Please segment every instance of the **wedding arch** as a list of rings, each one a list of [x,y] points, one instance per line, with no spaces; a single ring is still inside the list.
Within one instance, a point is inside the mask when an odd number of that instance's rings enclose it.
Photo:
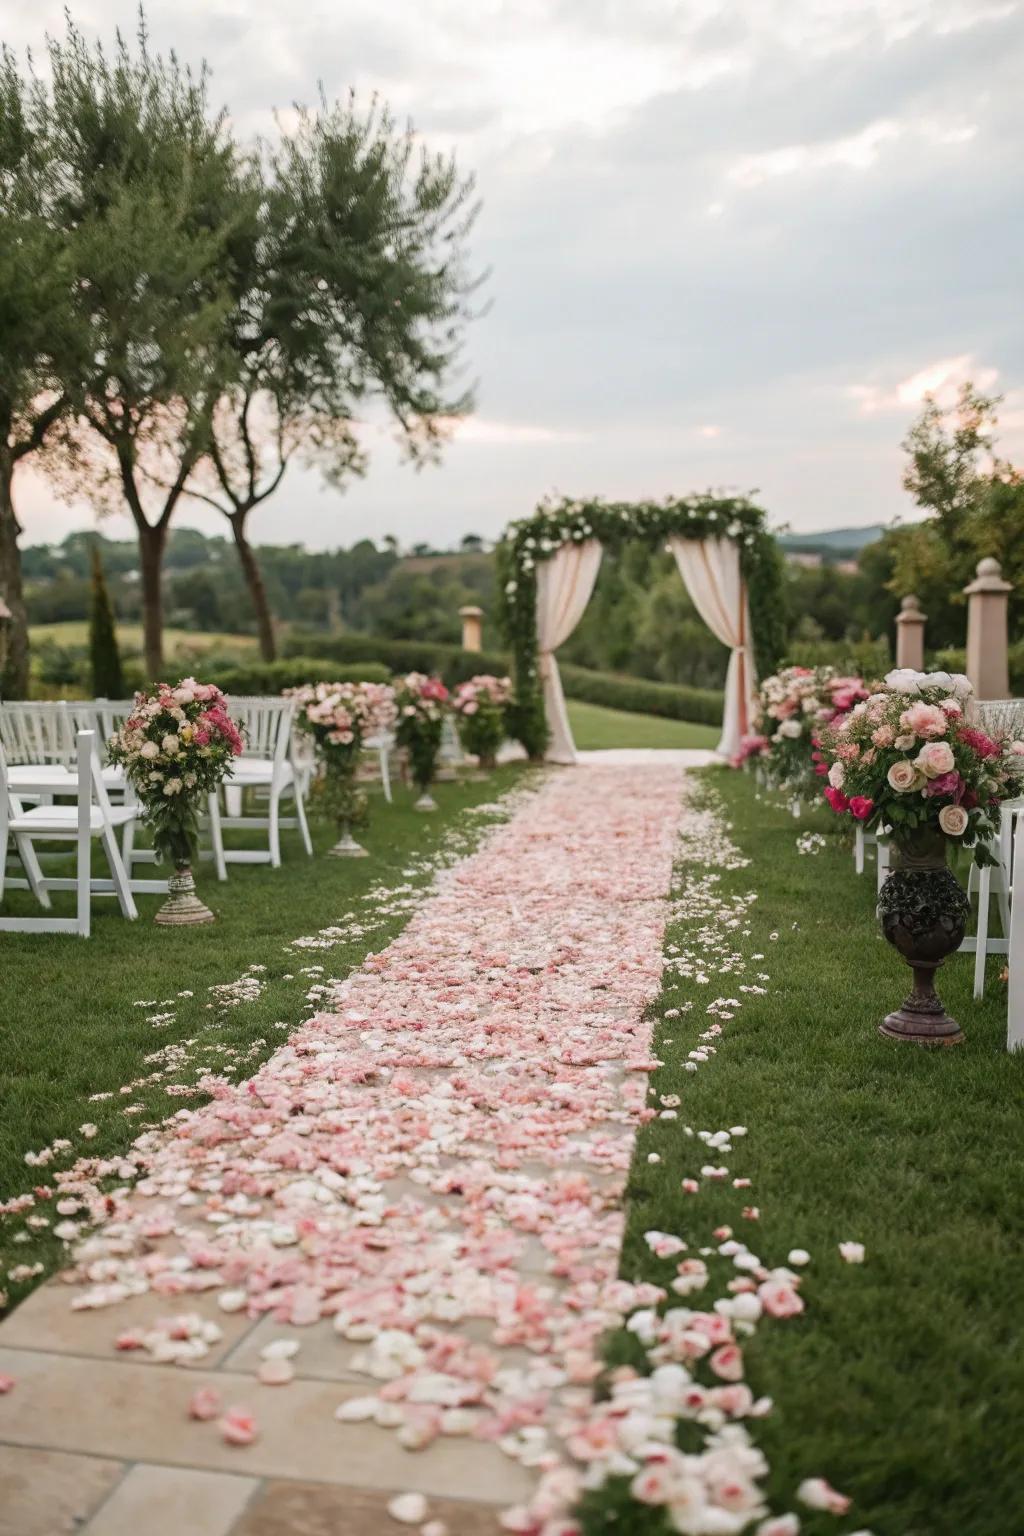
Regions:
[[[763,674],[775,668],[782,645],[781,564],[777,543],[765,526],[765,512],[746,498],[706,494],[660,502],[626,503],[571,499],[543,501],[533,516],[510,525],[499,548],[500,595],[514,662],[519,735],[533,755],[544,750],[548,760],[570,764],[576,757],[555,653],[577,627],[592,593],[604,551],[636,539],[665,544],[674,556],[692,602],[711,631],[730,649],[719,754],[731,756],[751,723],[758,668]]]

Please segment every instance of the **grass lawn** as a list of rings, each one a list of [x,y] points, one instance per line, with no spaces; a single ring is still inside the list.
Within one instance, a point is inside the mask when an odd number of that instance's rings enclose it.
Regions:
[[[125,923],[112,900],[94,901],[92,937],[0,934],[0,1202],[47,1181],[48,1174],[25,1165],[24,1156],[66,1136],[74,1146],[51,1166],[66,1167],[75,1156],[121,1154],[147,1124],[161,1121],[196,1097],[175,1097],[168,1087],[194,1084],[205,1070],[244,1076],[319,1005],[318,990],[333,977],[342,977],[398,933],[438,863],[466,853],[490,818],[469,813],[522,779],[522,769],[507,766],[484,782],[437,784],[438,814],[413,813],[411,793],[396,786],[394,807],[375,795],[371,826],[359,836],[373,857],[357,861],[304,856],[296,833],[284,833],[283,867],[231,865],[229,882],[218,886],[209,864],[201,866],[200,893],[219,915],[216,924],[194,929],[159,928],[151,922],[160,896],[138,896],[139,922]],[[3,1278],[16,1266],[41,1262],[48,1270],[59,1260],[58,1245],[44,1230],[31,1231],[29,1243],[13,1241],[25,1218],[0,1219],[0,1286],[14,1303],[33,1284]],[[28,892],[8,892],[4,911],[39,911]],[[307,949],[288,949],[289,943],[335,924],[338,929]],[[318,856],[334,839],[322,824],[313,823]],[[78,1130],[86,1122],[98,1126],[96,1138],[84,1141]],[[71,908],[73,894],[55,892],[54,905]]]
[[[242,653],[255,653],[257,646],[256,636],[231,633],[202,632],[169,627],[164,630],[165,653],[169,661],[180,652],[199,654],[214,650]],[[62,646],[83,646],[89,644],[89,624],[85,619],[30,626],[30,640],[32,644],[49,641]],[[124,651],[141,653],[143,646],[143,632],[141,624],[130,624],[117,625],[118,642]]]
[[[700,724],[611,709],[584,702],[569,700],[566,705],[577,749],[592,750],[614,748],[715,748],[721,734],[720,729]]]
[[[857,879],[850,851],[834,834],[817,856],[799,855],[796,836],[809,828],[830,831],[824,810],[799,823],[756,794],[748,777],[711,769],[704,779],[724,801],[733,840],[753,864],[720,877],[723,894],[757,891],[748,937],[734,941],[747,960],[746,974],[668,984],[658,1007],[655,1092],[681,1094],[680,1120],[645,1127],[631,1176],[631,1204],[622,1273],[665,1281],[674,1263],[652,1258],[642,1237],[646,1229],[679,1232],[695,1248],[726,1222],[770,1265],[783,1264],[792,1246],[812,1252],[803,1290],[808,1309],[800,1319],[762,1323],[746,1350],[748,1384],[775,1399],[776,1409],[754,1432],[772,1467],[773,1508],[792,1508],[795,1485],[805,1475],[823,1475],[856,1500],[847,1519],[803,1515],[802,1534],[871,1529],[878,1536],[1005,1536],[1024,1529],[1019,1474],[1024,1382],[1020,1321],[1024,1290],[1020,1241],[1024,1225],[1024,1054],[1006,1055],[1006,990],[991,959],[984,1002],[971,1001],[972,957],[955,957],[938,975],[940,995],[967,1032],[967,1045],[935,1053],[881,1039],[875,1026],[909,989],[909,972],[879,936],[874,918],[874,870]],[[702,1182],[700,1194],[683,1196],[679,1184],[708,1158],[703,1144],[680,1133],[684,1121],[695,1129],[750,1128],[726,1159],[731,1175],[750,1176],[753,1188],[740,1195],[725,1183]],[[692,1075],[680,1065],[708,1023],[707,1003],[753,980],[757,970],[770,974],[766,996],[746,996],[709,1062]],[[843,1264],[836,1245],[847,1238],[867,1245],[864,1266]],[[587,1534],[624,1529],[601,1514],[588,1519]],[[762,1211],[757,1224],[740,1219],[740,1205],[748,1200]],[[666,944],[686,945],[687,924],[668,932]],[[633,1358],[620,1336],[611,1357]],[[663,1017],[693,1001],[692,1015]]]

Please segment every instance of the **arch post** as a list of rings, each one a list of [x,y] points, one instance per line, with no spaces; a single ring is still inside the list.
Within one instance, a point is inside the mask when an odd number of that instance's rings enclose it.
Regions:
[[[459,615],[462,621],[462,650],[470,652],[481,652],[483,648],[482,641],[482,630],[483,608],[467,604],[459,609]]]

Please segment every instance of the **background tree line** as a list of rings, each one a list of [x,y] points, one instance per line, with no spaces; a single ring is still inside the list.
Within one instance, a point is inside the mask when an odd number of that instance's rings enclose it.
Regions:
[[[163,570],[174,513],[197,498],[227,518],[265,656],[275,649],[270,601],[248,531],[251,512],[275,492],[295,459],[314,464],[338,487],[367,467],[357,419],[375,409],[389,419],[413,462],[437,454],[449,419],[471,408],[471,392],[458,380],[460,347],[474,283],[467,270],[466,242],[475,215],[471,178],[461,177],[452,158],[422,153],[376,102],[361,113],[351,101],[298,109],[296,126],[267,143],[241,144],[210,97],[208,73],[151,53],[142,16],[134,51],[119,34],[109,56],[68,22],[63,38],[48,40],[45,77],[0,51],[0,590],[13,614],[2,687],[7,695],[23,695],[28,683],[27,619],[16,503],[17,477],[30,462],[62,496],[83,498],[97,511],[127,508],[135,524],[147,672],[162,670]]]

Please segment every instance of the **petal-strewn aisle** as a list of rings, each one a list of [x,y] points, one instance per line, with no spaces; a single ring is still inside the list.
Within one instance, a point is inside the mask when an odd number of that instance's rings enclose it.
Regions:
[[[104,1224],[80,1245],[75,1289],[47,1286],[0,1330],[29,1442],[78,1453],[232,1472],[505,1501],[527,1494],[536,1471],[557,1459],[547,1429],[595,1375],[598,1337],[643,1299],[643,1289],[613,1283],[622,1228],[622,1187],[645,1102],[650,1031],[642,1015],[660,986],[662,942],[682,782],[675,766],[582,766],[553,776],[474,856],[440,877],[436,892],[395,943],[344,982],[334,1012],[311,1019],[244,1085],[223,1084],[213,1101],[140,1142],[147,1177],[109,1203]],[[96,1414],[58,1410],[91,1377],[73,1372],[47,1392],[44,1363],[56,1354],[91,1359],[92,1392],[120,1394],[103,1433]]]

